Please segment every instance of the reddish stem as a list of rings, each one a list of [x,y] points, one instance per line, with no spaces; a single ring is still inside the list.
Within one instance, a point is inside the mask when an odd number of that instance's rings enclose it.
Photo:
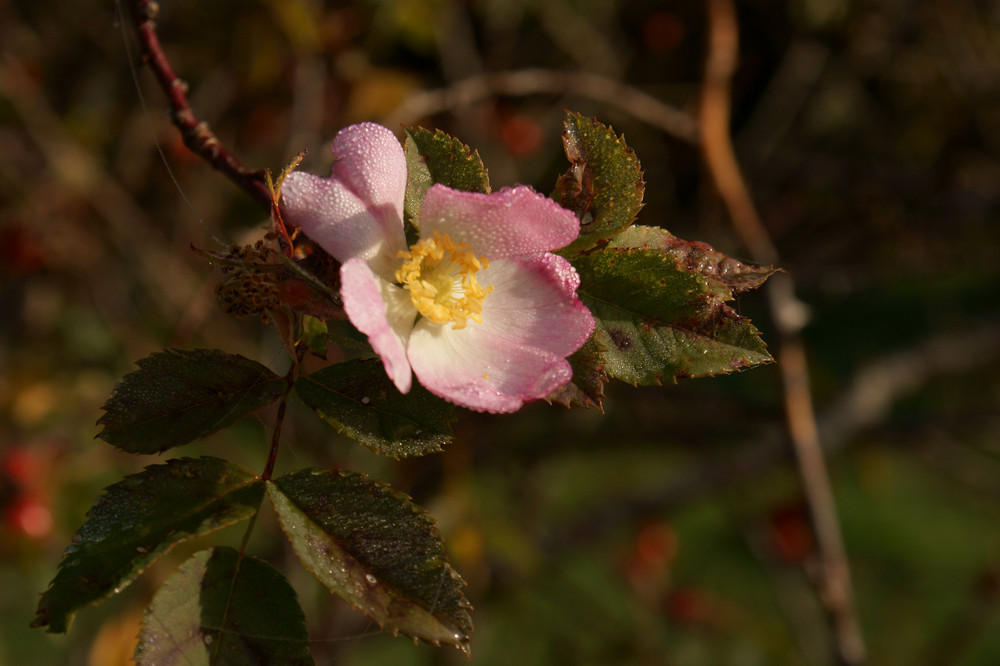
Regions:
[[[216,170],[220,171],[261,205],[266,211],[271,212],[273,203],[263,170],[250,171],[222,145],[206,123],[197,119],[189,105],[187,98],[187,84],[177,76],[162,49],[156,30],[155,20],[159,10],[158,3],[153,0],[136,0],[134,6],[134,21],[144,60],[148,64],[169,101],[171,121],[181,132],[185,146],[211,164]]]
[[[270,480],[275,465],[280,442],[281,432],[287,405],[287,399],[292,385],[290,382],[288,389],[281,398],[275,420],[275,425],[273,430],[270,448],[265,468],[261,475],[264,480]]]

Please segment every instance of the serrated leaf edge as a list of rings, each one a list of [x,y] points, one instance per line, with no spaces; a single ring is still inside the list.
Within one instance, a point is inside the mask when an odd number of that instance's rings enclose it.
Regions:
[[[41,611],[41,606],[56,579],[55,575],[43,594],[30,626],[34,628],[47,627],[47,633],[64,633],[69,627],[77,612],[91,606],[95,606],[113,595],[118,594],[138,578],[156,561],[168,553],[176,546],[193,538],[207,535],[251,518],[247,517],[220,523],[206,530],[193,533],[186,533],[178,540],[162,542],[157,546],[144,552],[138,552],[140,556],[130,561],[142,563],[131,569],[130,573],[122,578],[104,593],[77,606],[72,610],[66,612],[64,626],[60,629],[54,629],[48,619],[52,615]],[[104,500],[111,488],[127,482],[127,479],[136,477],[155,467],[165,467],[173,463],[196,460],[222,460],[228,464],[237,467],[234,463],[218,458],[205,456],[198,458],[178,458],[144,468],[141,472],[127,476],[105,489],[85,515],[86,519],[100,502]],[[220,495],[202,506],[217,502],[234,493],[241,491],[257,483],[263,484],[263,480],[257,477],[245,484],[234,488],[224,495]],[[66,560],[69,555],[80,550],[81,544],[72,543],[65,549],[57,569],[57,574],[65,568]],[[250,474],[249,470],[243,470]]]

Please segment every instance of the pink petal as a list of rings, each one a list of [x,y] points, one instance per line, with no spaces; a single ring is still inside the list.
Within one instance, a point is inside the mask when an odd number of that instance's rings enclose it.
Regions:
[[[492,262],[489,268],[478,272],[477,277],[482,285],[492,285],[495,289],[485,300],[481,327],[491,333],[562,356],[570,354],[580,348],[593,332],[594,322],[592,314],[577,298],[576,291],[579,286],[579,276],[568,261],[556,255],[547,254],[511,258]]]
[[[300,226],[305,234],[341,262],[356,256],[368,258],[376,255],[383,241],[384,231],[366,204],[337,180],[323,178],[302,172],[294,172],[286,178],[282,187],[282,202],[285,209],[284,218],[288,224]]]
[[[378,210],[384,210],[397,224],[402,225],[403,203],[407,177],[406,159],[401,144],[389,129],[376,123],[362,123],[349,126],[341,130],[334,139],[332,151],[336,159],[332,167],[331,178],[341,181],[362,200]]]
[[[548,251],[564,247],[578,236],[580,225],[574,214],[526,186],[508,188],[489,194],[458,191],[441,185],[434,185],[428,190],[420,213],[421,235],[426,238],[435,231],[448,234],[454,241],[468,244],[476,254],[493,259]]]
[[[572,371],[567,361],[560,356],[504,338],[474,324],[458,330],[421,320],[414,328],[409,340],[408,357],[413,370],[423,386],[440,397],[473,410],[500,413],[516,411],[526,401],[542,398],[571,379]]]
[[[406,344],[416,316],[416,311],[411,302],[408,292],[377,277],[361,258],[347,260],[341,267],[342,297],[346,314],[353,325],[367,336],[372,348],[381,358],[388,376],[402,393],[408,393],[412,383],[412,376],[406,353]]]
[[[406,163],[401,144],[387,128],[373,123],[364,123],[343,128],[334,139],[332,148],[335,158],[330,178],[323,178],[296,171],[287,177],[282,187],[282,199],[288,223],[301,226],[305,234],[342,263],[352,257],[362,257],[371,262],[378,272],[383,275],[390,269],[377,261],[378,256],[394,258],[397,251],[405,249],[402,218],[403,199],[406,183]]]

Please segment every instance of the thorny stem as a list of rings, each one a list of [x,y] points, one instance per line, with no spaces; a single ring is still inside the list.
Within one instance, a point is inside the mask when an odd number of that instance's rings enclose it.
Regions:
[[[187,84],[178,77],[162,49],[156,30],[155,20],[159,10],[158,3],[153,0],[135,0],[133,7],[133,18],[144,61],[149,66],[169,101],[171,122],[180,130],[185,146],[208,162],[248,194],[270,214],[274,205],[263,171],[251,171],[223,146],[205,122],[199,121],[191,109],[187,99]]]
[[[801,335],[803,319],[790,276],[780,274],[768,284],[769,305],[779,334],[778,365],[784,387],[784,403],[789,435],[793,445],[819,549],[819,576],[816,585],[832,629],[837,663],[843,666],[859,666],[866,660],[864,643],[853,604],[851,578],[832,490],[824,459],[809,386],[807,360]],[[733,0],[708,0],[709,46],[701,104],[702,145],[706,163],[735,228],[756,261],[771,264],[778,263],[778,253],[755,208],[734,153],[730,136],[730,79],[735,70],[738,52],[738,30]]]

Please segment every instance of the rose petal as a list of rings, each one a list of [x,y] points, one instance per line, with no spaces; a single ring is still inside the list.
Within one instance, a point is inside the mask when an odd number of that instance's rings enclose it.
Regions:
[[[282,200],[285,210],[285,221],[302,228],[303,232],[339,261],[358,256],[367,258],[375,255],[383,242],[383,231],[368,206],[342,183],[336,180],[318,177],[304,172],[292,172],[285,180],[282,187]]]
[[[574,214],[526,186],[509,187],[490,194],[463,192],[440,185],[434,185],[427,191],[420,215],[422,237],[427,237],[435,231],[448,234],[454,241],[465,243],[478,255],[494,259],[525,254],[532,254],[561,248],[576,238],[579,232],[579,222]]]
[[[561,257],[547,253],[525,257],[516,257],[492,262],[489,268],[478,271],[477,277],[483,286],[492,285],[494,289],[484,302],[481,327],[486,331],[562,356],[570,354],[580,348],[593,332],[594,322],[592,313],[575,297],[580,278],[569,262]]]
[[[414,372],[423,386],[440,397],[473,410],[500,413],[517,411],[525,401],[543,398],[572,378],[572,371],[567,361],[559,356],[540,349],[519,344],[473,324],[461,329],[438,325],[421,319],[414,328],[408,344],[408,357]]]
[[[363,259],[355,258],[345,262],[341,268],[342,295],[345,311],[350,321],[358,330],[366,335],[373,349],[381,358],[388,376],[402,393],[406,393],[411,389],[412,375],[406,352],[406,345],[417,313],[408,292],[377,277]]]
[[[407,176],[406,159],[400,142],[388,128],[375,123],[360,123],[343,128],[334,139],[332,150],[336,160],[332,166],[331,177],[345,183],[352,192],[378,210],[384,211],[390,221],[402,227],[403,205]]]
[[[403,197],[406,183],[406,162],[400,143],[386,127],[372,123],[364,123],[343,128],[334,140],[332,148],[336,159],[328,179],[300,172],[290,173],[282,185],[282,198],[288,222],[302,227],[305,234],[338,260],[345,261],[352,257],[363,257],[381,277],[390,278],[393,267],[389,265],[399,251],[405,249],[402,218]]]

